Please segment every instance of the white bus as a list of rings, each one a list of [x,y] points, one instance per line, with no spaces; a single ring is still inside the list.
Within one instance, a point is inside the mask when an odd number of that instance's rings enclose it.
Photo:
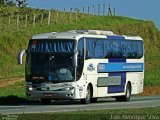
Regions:
[[[42,104],[49,104],[53,100],[81,100],[81,102],[86,104],[92,102],[96,102],[97,98],[108,97],[114,97],[118,101],[129,101],[132,94],[137,94],[143,92],[144,74],[144,52],[143,41],[141,37],[135,36],[117,35],[110,31],[92,30],[72,30],[70,31],[57,33],[55,32],[43,34],[36,35],[32,37],[29,41],[28,48],[27,50],[21,50],[18,58],[19,64],[22,64],[22,57],[25,52],[26,54],[25,72],[26,88],[26,94],[28,98],[35,99],[41,99]]]

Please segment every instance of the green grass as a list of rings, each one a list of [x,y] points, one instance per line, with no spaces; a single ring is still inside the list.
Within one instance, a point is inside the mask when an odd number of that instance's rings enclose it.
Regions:
[[[152,108],[145,108],[137,109],[139,108],[132,109],[128,109],[112,110],[108,110],[90,111],[78,111],[74,112],[58,113],[47,113],[33,114],[29,114],[11,115],[1,115],[0,117],[3,118],[11,117],[18,118],[18,120],[112,120],[110,119],[115,120],[138,120],[142,119],[147,120],[151,120],[156,119],[156,120],[160,119],[160,113],[159,115],[160,107],[154,107]]]
[[[26,97],[25,94],[25,82],[23,81],[21,82],[16,82],[15,84],[3,87],[0,87],[0,92],[1,90],[0,94],[0,97],[12,96],[16,96],[24,98]]]
[[[25,88],[26,88],[25,83],[24,81],[20,82],[16,82],[15,84],[6,86],[4,87],[0,87],[0,92],[1,90],[0,95],[0,105],[15,105],[24,104],[26,101],[26,95],[25,91],[26,93]]]
[[[145,62],[145,74],[144,85],[147,86],[156,86],[160,85],[160,79],[159,81],[160,75],[160,60],[159,62],[160,56],[157,54],[153,55],[155,54],[151,55],[145,58],[146,59]]]

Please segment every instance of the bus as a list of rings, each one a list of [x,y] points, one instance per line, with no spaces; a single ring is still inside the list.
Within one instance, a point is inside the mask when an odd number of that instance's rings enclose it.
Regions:
[[[129,101],[131,95],[137,94],[143,92],[144,76],[144,46],[142,37],[137,36],[115,35],[112,31],[94,30],[71,30],[66,32],[55,32],[40,34],[32,36],[29,42],[27,50],[22,49],[19,53],[18,58],[18,63],[22,65],[22,60],[24,53],[26,53],[25,72],[26,90],[26,94],[29,99],[37,99],[41,100],[42,104],[49,104],[53,100],[80,100],[82,103],[87,104],[92,102],[96,102],[98,98],[111,97],[115,98],[116,101]]]

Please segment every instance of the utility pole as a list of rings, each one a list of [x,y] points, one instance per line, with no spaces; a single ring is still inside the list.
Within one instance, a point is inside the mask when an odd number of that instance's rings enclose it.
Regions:
[[[111,6],[109,2],[108,11],[108,16],[112,16]]]

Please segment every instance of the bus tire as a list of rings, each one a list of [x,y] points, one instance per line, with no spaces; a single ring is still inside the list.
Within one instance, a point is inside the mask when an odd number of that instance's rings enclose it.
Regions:
[[[51,103],[51,99],[41,99],[41,103],[44,105],[49,105]]]
[[[118,96],[116,97],[116,101],[128,102],[130,100],[131,92],[131,86],[128,82],[126,89],[125,94],[124,96]]]
[[[86,94],[86,98],[81,100],[81,103],[85,104],[89,104],[91,102],[92,94],[91,87],[89,85],[87,88]]]
[[[97,98],[92,98],[91,101],[91,103],[96,103],[97,102]]]

